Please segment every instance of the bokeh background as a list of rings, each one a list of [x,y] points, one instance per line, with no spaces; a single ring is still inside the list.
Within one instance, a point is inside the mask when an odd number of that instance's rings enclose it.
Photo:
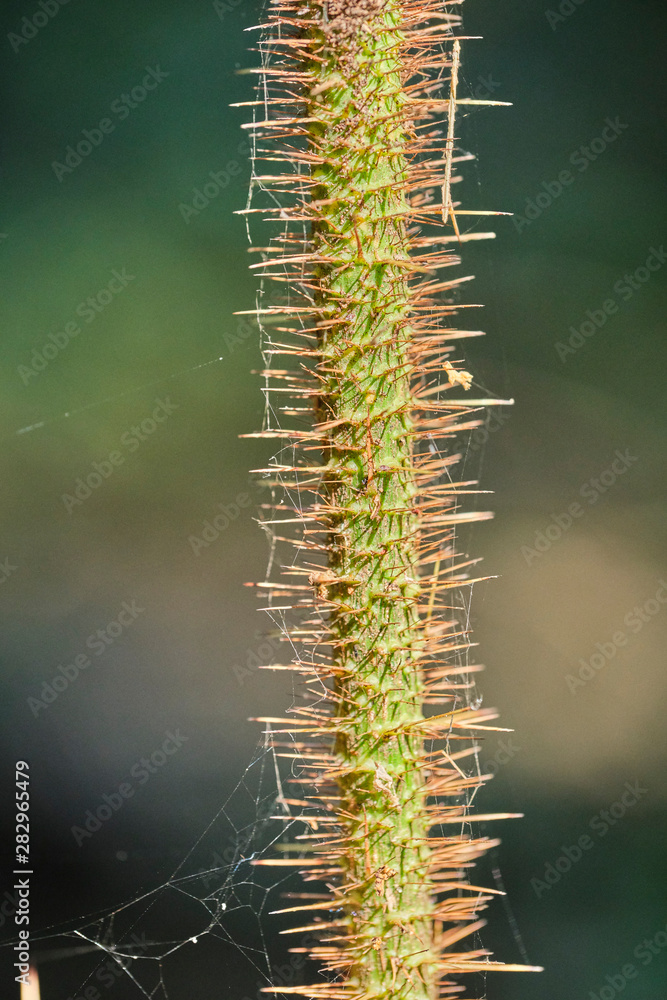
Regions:
[[[22,758],[31,764],[33,839],[32,929],[44,1000],[257,997],[269,963],[281,983],[293,984],[304,971],[289,964],[260,872],[242,859],[276,833],[267,819],[276,776],[251,717],[290,704],[290,683],[258,670],[267,625],[246,582],[264,577],[268,543],[254,519],[266,497],[248,472],[271,456],[266,444],[237,437],[262,423],[259,334],[234,311],[253,308],[255,293],[243,217],[250,171],[243,110],[228,105],[252,98],[252,78],[235,71],[257,63],[249,48],[262,9],[252,0],[200,2],[4,1],[3,14],[1,191],[3,527],[0,535],[3,795],[2,997],[19,998],[11,967],[13,763]],[[464,269],[478,276],[467,301],[484,302],[485,339],[470,342],[465,365],[488,392],[517,400],[468,441],[467,465],[494,494],[495,521],[475,525],[460,542],[500,579],[474,587],[472,620],[486,670],[479,690],[516,732],[502,744],[492,738],[481,759],[498,773],[483,801],[527,816],[502,826],[502,841],[483,875],[508,889],[507,906],[496,904],[484,939],[506,960],[544,964],[542,976],[499,975],[470,985],[482,997],[655,1000],[667,990],[665,711],[666,588],[664,471],[665,141],[663,126],[666,9],[660,0],[466,0],[466,48],[463,74],[468,95],[514,102],[514,108],[474,109],[461,123],[461,144],[479,156],[456,191],[469,205],[518,213],[498,221],[496,242],[465,246]],[[133,793],[89,837],[74,831],[129,779]],[[109,959],[85,938],[137,956],[127,976],[99,970]],[[90,663],[47,703],[52,680],[88,652]],[[96,464],[108,473],[79,503],[66,499]],[[159,963],[145,941],[182,941],[201,935]],[[231,514],[229,527],[196,544],[222,503]],[[86,130],[98,141],[80,162],[64,159]],[[152,69],[155,87],[123,102]],[[151,773],[143,779],[140,760],[155,754]],[[102,628],[103,648],[87,643]]]

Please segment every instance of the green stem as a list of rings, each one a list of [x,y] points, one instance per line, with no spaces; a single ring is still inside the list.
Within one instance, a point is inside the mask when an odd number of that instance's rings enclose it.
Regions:
[[[419,660],[423,645],[419,623],[419,573],[417,493],[413,470],[412,363],[409,353],[411,297],[408,281],[405,184],[407,179],[406,138],[402,117],[401,36],[395,3],[367,22],[365,41],[352,61],[344,37],[339,50],[332,44],[317,84],[322,96],[310,112],[320,120],[313,129],[325,164],[313,172],[317,184],[312,198],[324,201],[313,250],[330,261],[320,277],[323,316],[336,321],[322,336],[321,352],[327,371],[326,416],[338,424],[330,437],[329,458],[333,538],[329,568],[343,584],[328,587],[330,599],[339,605],[331,620],[338,705],[341,811],[346,816],[345,837],[358,848],[345,856],[345,882],[356,887],[349,895],[349,957],[355,961],[350,979],[368,996],[383,996],[388,981],[400,979],[402,987],[393,994],[423,1000],[433,997],[437,955],[433,954],[432,887],[424,872],[428,854],[421,739],[409,735],[409,727],[422,717]]]
[[[261,268],[289,289],[286,305],[267,312],[291,317],[272,353],[304,356],[296,375],[272,368],[282,403],[292,396],[314,400],[314,425],[308,430],[262,432],[305,449],[292,466],[276,465],[277,483],[287,488],[277,521],[300,521],[299,564],[287,559],[283,572],[298,583],[264,585],[312,616],[288,635],[291,648],[304,648],[290,666],[306,679],[311,698],[289,718],[263,720],[287,724],[293,748],[305,763],[303,813],[312,860],[301,865],[306,879],[327,882],[332,896],[286,910],[315,911],[301,930],[319,930],[322,943],[308,951],[331,977],[313,986],[276,989],[322,1000],[433,1000],[459,992],[451,976],[495,968],[522,969],[488,962],[485,951],[457,944],[482,926],[477,916],[491,897],[467,881],[467,869],[493,842],[467,834],[469,794],[485,780],[472,766],[466,774],[457,761],[476,761],[471,739],[496,713],[469,705],[470,669],[461,658],[469,642],[446,597],[465,578],[456,557],[454,525],[487,516],[455,513],[459,483],[437,484],[458,457],[434,445],[480,423],[467,420],[465,401],[445,403],[438,397],[453,387],[468,388],[472,377],[445,360],[462,333],[447,325],[456,307],[436,297],[458,283],[438,280],[439,270],[459,261],[445,249],[429,249],[461,237],[450,192],[459,47],[451,31],[459,20],[429,0],[325,0],[325,4],[273,0],[275,33],[262,51],[273,51],[275,63],[264,68],[259,136],[276,139],[268,161],[287,160],[290,170],[261,178],[264,187],[297,192],[290,202],[267,210],[285,226]],[[450,75],[449,100],[434,100],[431,76],[444,68]],[[453,224],[445,237],[419,236],[417,226],[425,221],[443,225]],[[446,138],[428,122],[444,113],[449,117]],[[432,717],[427,707],[438,701],[447,709]],[[298,861],[262,859],[259,864],[290,865]],[[442,209],[433,209],[435,192],[442,197]],[[312,449],[321,451],[321,464],[313,462]],[[285,409],[298,418],[303,405]]]

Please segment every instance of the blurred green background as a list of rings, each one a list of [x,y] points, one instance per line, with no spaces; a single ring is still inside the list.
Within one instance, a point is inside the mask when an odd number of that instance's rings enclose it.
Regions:
[[[31,763],[34,867],[32,924],[44,1000],[84,997],[87,987],[112,1000],[144,997],[255,998],[270,961],[288,984],[303,972],[289,965],[256,870],[226,867],[245,843],[243,828],[268,813],[273,769],[248,718],[289,705],[291,683],[256,671],[267,623],[245,581],[262,579],[269,550],[254,517],[266,497],[247,470],[265,464],[272,452],[262,443],[237,437],[262,425],[259,334],[233,311],[252,308],[256,295],[242,216],[251,169],[241,125],[250,115],[230,103],[252,99],[251,78],[234,72],[258,62],[248,50],[262,10],[251,0],[205,3],[74,0],[62,6],[4,0],[3,18],[0,264],[2,271],[2,473],[4,508],[1,542],[3,795],[6,819],[0,935],[12,941],[12,767],[17,758]],[[498,774],[482,801],[527,815],[501,829],[502,842],[483,875],[508,889],[508,907],[496,903],[484,938],[504,960],[545,965],[542,976],[499,975],[470,985],[479,997],[655,1000],[667,989],[665,710],[666,567],[664,482],[665,146],[663,125],[666,8],[662,2],[466,0],[466,43],[463,91],[514,103],[514,108],[473,109],[460,124],[461,145],[479,155],[456,190],[467,206],[518,213],[497,221],[498,240],[465,246],[463,272],[478,276],[466,299],[487,304],[477,321],[489,333],[464,355],[479,387],[517,403],[470,437],[465,468],[495,494],[496,519],[463,533],[460,544],[502,579],[474,588],[471,617],[486,669],[479,690],[515,731],[510,744],[490,740],[481,759]],[[228,902],[214,933],[158,962],[134,962],[132,976],[100,978],[100,952],[73,956],[60,932],[82,927],[99,940],[110,927],[92,920],[166,884],[176,870],[183,881],[118,914],[107,943],[135,932],[179,941],[206,929],[201,896]],[[88,838],[72,832],[130,776],[135,792]],[[91,662],[47,704],[44,687],[85,654]],[[205,546],[195,542],[223,504],[231,523]],[[8,947],[2,951],[3,996],[18,997]],[[157,752],[155,771],[142,783],[136,763]],[[172,754],[159,753],[168,732],[181,735]],[[276,833],[260,818],[255,846]],[[98,470],[89,496],[77,482]],[[99,656],[88,639],[103,629]],[[65,157],[84,139],[86,155]]]

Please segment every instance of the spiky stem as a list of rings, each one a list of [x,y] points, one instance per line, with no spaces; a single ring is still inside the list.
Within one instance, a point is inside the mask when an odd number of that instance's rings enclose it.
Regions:
[[[314,171],[313,199],[323,202],[313,250],[329,260],[320,279],[323,315],[335,322],[322,333],[320,352],[327,369],[327,386],[322,398],[323,417],[336,423],[327,449],[331,506],[326,516],[333,532],[329,565],[339,583],[329,585],[337,706],[337,764],[347,843],[357,847],[343,856],[347,886],[350,981],[366,996],[383,996],[389,974],[416,1000],[432,1000],[439,956],[433,946],[432,885],[424,873],[428,858],[422,738],[413,729],[423,718],[419,662],[424,646],[420,630],[417,489],[413,467],[414,409],[411,388],[415,365],[410,355],[411,309],[405,187],[408,181],[401,54],[400,16],[394,3],[374,12],[361,27],[353,11],[333,38],[318,78],[323,100],[310,107],[318,117],[318,140],[324,163]]]
[[[267,312],[293,317],[275,351],[304,356],[299,377],[271,368],[281,390],[313,399],[314,425],[306,430],[262,432],[321,453],[321,461],[269,467],[292,492],[279,510],[291,509],[303,528],[295,542],[317,561],[285,568],[290,577],[307,575],[311,596],[297,583],[264,585],[310,615],[288,638],[305,649],[290,665],[308,680],[316,702],[297,709],[299,720],[266,719],[289,726],[284,732],[310,734],[313,743],[294,742],[310,792],[299,803],[312,830],[313,862],[301,865],[307,878],[328,881],[331,899],[288,909],[311,911],[324,940],[309,952],[336,979],[293,990],[313,997],[430,1000],[459,991],[450,974],[498,967],[481,948],[461,952],[451,947],[481,927],[477,916],[491,896],[468,883],[464,873],[491,843],[462,832],[470,793],[485,777],[462,769],[459,760],[476,761],[468,736],[496,714],[470,707],[467,697],[474,669],[461,659],[469,641],[446,598],[465,578],[454,547],[454,524],[485,515],[456,513],[457,494],[465,484],[453,484],[448,471],[459,456],[440,450],[459,431],[478,422],[459,418],[475,405],[438,399],[453,386],[469,388],[471,377],[447,361],[454,340],[467,335],[450,327],[452,281],[438,281],[437,271],[460,261],[440,245],[460,237],[451,194],[458,44],[452,35],[459,18],[429,0],[335,0],[325,3],[273,0],[273,34],[263,46],[275,59],[265,70],[260,134],[278,136],[278,153],[296,172],[264,176],[262,185],[297,192],[280,206],[279,215],[290,227],[278,239],[282,254],[259,266],[270,276],[289,283],[289,303]],[[450,77],[449,99],[432,98],[433,77],[445,69]],[[450,123],[446,140],[428,120],[447,109]],[[430,235],[439,213],[453,228],[444,236]],[[425,708],[439,702],[447,707],[442,715],[426,717]],[[442,206],[436,208],[432,193],[442,189]]]

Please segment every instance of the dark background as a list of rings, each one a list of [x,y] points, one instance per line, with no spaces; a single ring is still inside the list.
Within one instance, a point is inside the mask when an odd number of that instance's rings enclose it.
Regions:
[[[246,29],[259,20],[258,4],[71,0],[15,52],[9,37],[40,9],[36,2],[5,2],[3,13],[1,190],[3,518],[2,734],[3,874],[12,886],[13,761],[30,762],[33,830],[32,929],[44,1000],[79,998],[91,987],[110,1000],[142,997],[254,998],[266,972],[265,945],[282,984],[303,974],[287,961],[260,869],[230,863],[277,834],[267,817],[275,783],[273,765],[247,718],[289,706],[290,683],[255,669],[266,623],[246,582],[264,577],[268,543],[253,519],[265,497],[249,473],[272,454],[263,444],[237,437],[262,425],[259,335],[232,313],[253,307],[255,291],[242,216],[251,169],[240,127],[250,114],[229,104],[252,99],[252,79],[234,70],[257,64]],[[479,689],[515,731],[509,751],[492,738],[485,753],[498,775],[481,802],[527,815],[500,828],[503,844],[486,865],[507,890],[509,908],[495,904],[483,939],[505,960],[546,965],[542,976],[499,975],[472,986],[492,998],[658,998],[667,988],[664,738],[666,607],[655,596],[666,577],[664,488],[665,267],[629,295],[620,288],[665,240],[664,66],[666,10],[662,2],[466,0],[465,32],[485,39],[466,43],[462,92],[514,102],[514,108],[475,109],[460,123],[461,144],[479,155],[456,192],[468,206],[519,213],[497,221],[495,242],[464,246],[464,269],[478,278],[463,300],[487,303],[479,322],[489,333],[464,355],[478,386],[517,404],[470,441],[466,469],[495,491],[496,519],[462,535],[461,545],[502,579],[474,587],[472,620],[487,670]],[[124,783],[137,762],[160,748],[169,730],[184,742],[95,833],[77,844],[72,829]],[[34,708],[47,684],[132,600],[143,611],[50,705]],[[87,943],[74,932],[139,955],[128,977],[99,979],[103,952],[71,953]],[[58,179],[52,165],[106,116],[116,125],[78,166]],[[125,459],[83,502],[67,510],[62,497],[115,450]],[[216,539],[195,554],[190,537],[244,493],[251,501]],[[123,121],[109,107],[157,65],[168,75]],[[90,324],[77,315],[77,306],[106,287],[115,268],[133,278]],[[133,451],[122,436],[167,398],[176,409]],[[197,215],[180,209],[221,169],[229,182]],[[81,332],[35,373],[42,347],[77,318]],[[576,350],[558,349],[610,298],[617,308],[591,337],[574,334]],[[179,942],[205,931],[211,911],[213,931],[158,962],[142,939]],[[608,118],[619,121],[619,136],[577,169]],[[0,913],[2,939],[15,935],[10,892]],[[5,948],[2,996],[19,997]],[[592,844],[569,869],[565,853],[586,834]],[[628,458],[621,475],[608,473],[618,450]],[[630,962],[638,974],[627,981],[618,971]],[[564,531],[572,503],[583,512]],[[639,791],[618,807],[628,783]],[[572,184],[553,183],[569,168]],[[613,826],[599,818],[612,807]]]

